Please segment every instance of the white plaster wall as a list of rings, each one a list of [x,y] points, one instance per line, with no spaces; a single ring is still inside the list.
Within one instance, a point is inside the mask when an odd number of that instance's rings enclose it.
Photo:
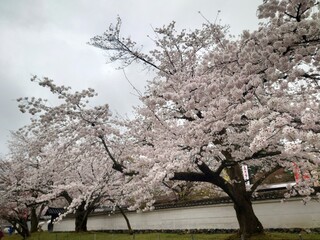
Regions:
[[[75,220],[72,218],[64,218],[63,220],[58,222],[54,224],[54,227],[53,231],[74,231],[75,229]],[[44,228],[45,230],[48,228]]]
[[[137,213],[133,212],[127,213],[127,217],[129,218],[132,228],[136,230],[159,229],[233,229],[238,228],[238,225],[232,204],[217,204],[215,205],[203,206],[179,208],[157,210],[149,212]],[[258,201],[253,204],[255,212],[265,228],[320,228],[320,203],[316,201],[312,201],[305,205],[298,199],[291,199],[286,202],[282,203],[278,200]],[[89,217],[88,222],[88,230],[114,230],[127,229],[126,223],[121,214],[113,214],[111,215],[98,215]],[[74,231],[74,219],[67,218],[53,226],[55,231]]]
[[[233,208],[230,204],[221,204],[219,205],[203,206],[173,209],[157,210],[149,212],[137,213],[128,213],[127,216],[129,219],[133,229],[191,229],[220,228],[237,228],[238,226]],[[96,216],[89,219],[88,224],[88,229],[127,229],[127,227],[124,219],[121,215],[117,214],[108,216],[104,215]]]
[[[255,212],[258,217],[265,228],[320,228],[320,202],[316,201],[311,201],[304,205],[301,200],[289,200],[283,203],[278,200],[259,202],[255,202],[254,207]]]

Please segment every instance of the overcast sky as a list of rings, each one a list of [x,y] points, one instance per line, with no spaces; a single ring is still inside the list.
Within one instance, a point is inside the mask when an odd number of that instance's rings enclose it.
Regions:
[[[130,36],[137,42],[149,48],[153,45],[147,35],[152,36],[152,27],[160,27],[175,20],[179,28],[193,29],[200,26],[205,20],[198,14],[198,10],[208,19],[213,22],[219,9],[221,12],[219,16],[223,24],[230,24],[232,34],[238,35],[245,29],[256,30],[258,22],[256,15],[256,8],[263,0],[101,0],[0,0],[0,97],[0,156],[4,156],[8,152],[6,144],[10,136],[10,130],[15,130],[28,123],[28,115],[24,115],[18,111],[16,99],[20,97],[31,96],[50,98],[49,92],[29,80],[34,73],[40,77],[49,77],[59,84],[70,86],[74,89],[79,90],[90,87],[94,88],[99,94],[96,104],[108,102],[112,111],[123,115],[130,114],[133,105],[138,104],[138,100],[132,93],[134,92],[126,80],[122,71],[116,70],[116,64],[106,64],[107,58],[102,51],[86,44],[94,36],[103,33],[111,23],[115,23],[118,15],[122,18],[122,35]],[[145,82],[152,77],[141,68],[136,66],[126,69],[126,73],[131,82],[143,92]]]

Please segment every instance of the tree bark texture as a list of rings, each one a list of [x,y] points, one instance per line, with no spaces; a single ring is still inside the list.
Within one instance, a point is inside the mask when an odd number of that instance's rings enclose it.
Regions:
[[[87,230],[87,224],[88,216],[92,210],[89,206],[86,210],[85,207],[85,202],[83,202],[78,208],[75,213],[75,231],[78,232],[86,232]]]
[[[254,234],[264,233],[263,232],[264,230],[262,225],[255,214],[253,209],[251,199],[245,196],[245,197],[241,194],[237,196],[236,195],[234,203],[234,207],[239,225],[239,234],[248,237]]]
[[[31,226],[30,231],[31,233],[36,232],[37,232],[38,228],[38,226],[39,220],[36,212],[36,208],[34,207],[32,207],[31,210]]]
[[[227,173],[230,178],[234,181],[231,185],[232,189],[232,193],[231,197],[233,201],[237,219],[239,224],[239,234],[245,237],[248,237],[254,234],[258,234],[263,233],[264,230],[262,225],[255,214],[252,205],[251,196],[251,192],[247,192],[243,175],[240,164],[235,164],[227,169]]]

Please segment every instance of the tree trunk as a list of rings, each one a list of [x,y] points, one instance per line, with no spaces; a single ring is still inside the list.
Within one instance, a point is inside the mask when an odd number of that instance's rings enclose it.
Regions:
[[[252,204],[251,197],[251,193],[246,190],[245,182],[240,165],[236,164],[228,169],[228,174],[231,180],[232,178],[234,182],[232,185],[232,199],[234,204],[234,208],[236,212],[236,214],[240,229],[239,228],[239,233],[243,238],[249,237],[254,234],[260,234],[264,232],[263,226],[256,216],[253,209]]]
[[[75,226],[75,231],[78,232],[86,232],[87,230],[87,219],[88,217],[85,212],[87,211],[76,211]]]
[[[27,222],[26,220],[23,220],[20,225],[21,227],[21,234],[23,237],[25,239],[29,237],[31,236],[29,235],[31,235],[28,227]]]
[[[20,219],[11,220],[7,219],[8,222],[13,226],[14,230],[16,230],[21,237],[22,235],[23,239],[25,239],[29,237],[30,237],[30,232],[27,223],[28,222],[24,219],[18,218]]]
[[[31,233],[39,231],[38,230],[38,226],[39,220],[36,212],[36,208],[34,207],[32,207],[31,210],[31,227],[30,231]]]
[[[133,235],[134,231],[133,231],[129,220],[125,213],[121,207],[117,205],[117,207],[122,215],[125,219],[128,229],[130,235]]]
[[[75,213],[75,231],[78,232],[86,232],[87,230],[87,224],[88,216],[92,210],[89,206],[86,210],[85,207],[85,202],[83,202],[78,208]]]
[[[252,235],[258,234],[262,234],[264,230],[262,225],[256,216],[253,209],[251,199],[251,192],[247,192],[242,172],[241,166],[237,162],[229,161],[225,164],[221,165],[214,173],[204,162],[198,163],[198,166],[201,172],[175,172],[171,180],[189,181],[196,182],[206,182],[211,183],[219,187],[230,197],[234,204],[234,207],[239,225],[240,229],[239,232],[242,238],[250,237]],[[227,174],[228,174],[228,178],[223,178],[220,174],[223,169],[225,169]]]
[[[239,232],[240,235],[245,237],[249,237],[254,234],[258,234],[263,233],[264,230],[262,225],[256,216],[254,212],[250,198],[239,196],[234,203],[234,208],[236,212],[237,219],[240,227]]]

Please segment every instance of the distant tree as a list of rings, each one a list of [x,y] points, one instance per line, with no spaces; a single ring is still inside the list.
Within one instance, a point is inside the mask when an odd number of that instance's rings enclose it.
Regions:
[[[320,18],[316,0],[266,0],[258,7],[258,17],[266,19],[265,23],[261,23],[259,29],[252,32],[244,31],[238,39],[229,38],[226,29],[218,24],[206,23],[199,29],[189,32],[183,30],[177,33],[174,22],[164,27],[155,29],[156,37],[154,41],[156,46],[149,54],[143,53],[133,40],[120,36],[121,20],[107,30],[103,35],[92,38],[90,44],[108,52],[112,61],[122,60],[123,68],[135,61],[140,62],[156,71],[157,75],[141,98],[144,105],[137,110],[137,116],[130,124],[130,135],[136,145],[132,156],[134,160],[129,166],[139,173],[140,182],[136,182],[136,189],[145,182],[150,186],[158,184],[163,181],[178,181],[207,182],[219,187],[232,199],[240,228],[240,235],[247,236],[263,232],[263,227],[253,211],[251,199],[256,189],[269,175],[281,168],[292,169],[295,163],[302,171],[307,172],[319,166],[320,132],[319,92],[320,70]],[[308,196],[313,192],[312,182],[316,180],[311,177],[300,181],[290,193]],[[259,168],[259,175],[248,189],[241,170],[242,164]],[[221,173],[224,169],[229,178],[223,178]]]
[[[15,229],[24,239],[30,236],[30,230],[27,224],[31,213],[31,209],[35,209],[34,200],[33,195],[30,189],[25,189],[24,184],[25,178],[28,174],[23,167],[22,169],[20,164],[16,162],[4,160],[2,158],[0,165],[0,178],[2,185],[2,191],[0,201],[0,218],[5,220],[11,224]]]
[[[18,99],[21,112],[28,112],[33,116],[30,124],[20,129],[17,133],[26,138],[29,146],[27,152],[38,160],[39,164],[46,170],[47,178],[51,180],[51,185],[47,188],[37,190],[42,193],[37,201],[49,201],[63,196],[68,203],[66,212],[60,216],[61,218],[70,213],[75,213],[75,231],[87,231],[87,220],[90,213],[98,206],[103,204],[116,207],[123,206],[127,195],[123,193],[123,187],[125,182],[124,169],[120,163],[127,159],[121,140],[118,123],[113,119],[107,105],[92,107],[88,107],[89,99],[96,95],[93,89],[84,90],[80,92],[72,92],[69,87],[55,85],[52,80],[34,77],[32,81],[38,82],[40,86],[47,88],[60,99],[60,103],[55,106],[51,106],[43,99],[30,98]]]

